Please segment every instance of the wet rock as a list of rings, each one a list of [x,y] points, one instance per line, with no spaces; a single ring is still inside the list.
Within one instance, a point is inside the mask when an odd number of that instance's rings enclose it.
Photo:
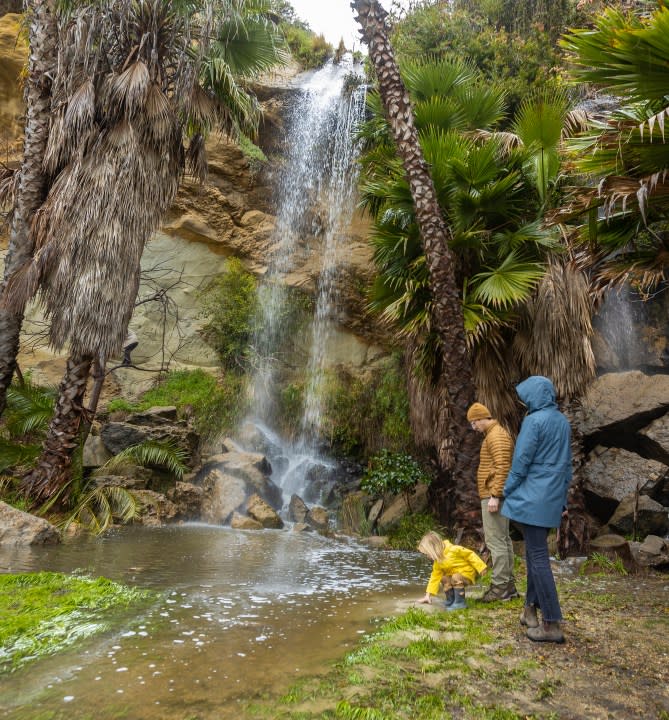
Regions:
[[[293,533],[294,532],[312,532],[313,528],[306,523],[295,523],[292,528]]]
[[[283,498],[281,489],[273,483],[269,476],[271,469],[265,457],[259,454],[238,452],[230,452],[211,456],[207,460],[198,474],[198,481],[204,484],[208,475],[214,470],[226,476],[235,477],[243,481],[245,489],[245,499],[255,492],[275,509],[281,509]]]
[[[356,535],[367,534],[366,520],[367,510],[371,501],[369,496],[365,493],[361,491],[355,491],[346,496],[343,500],[341,511],[341,531],[350,535]]]
[[[369,536],[364,538],[361,538],[360,542],[364,545],[370,548],[375,549],[386,549],[390,548],[388,536]]]
[[[142,510],[139,518],[137,522],[142,525],[154,527],[163,525],[172,522],[177,518],[178,512],[177,506],[162,494],[149,490],[139,490],[134,492],[135,497],[139,500],[142,506]]]
[[[262,530],[263,526],[260,522],[250,517],[242,515],[238,512],[234,512],[229,525],[233,528],[243,530]]]
[[[315,506],[310,508],[304,521],[313,528],[320,532],[324,532],[328,530],[329,526],[329,516],[327,510],[319,506]]]
[[[288,516],[290,521],[298,523],[304,523],[306,519],[309,510],[306,504],[298,495],[294,494],[291,497],[288,509]]]
[[[608,520],[608,526],[615,532],[622,534],[630,534],[636,532],[637,536],[642,537],[649,535],[662,535],[669,531],[669,510],[647,496],[630,494],[621,501],[612,517]]]
[[[195,520],[201,518],[202,507],[205,497],[205,493],[203,488],[187,482],[177,481],[174,487],[169,489],[166,494],[168,500],[174,503],[177,508],[177,517],[182,520]]]
[[[0,545],[10,545],[14,546],[25,545],[35,545],[54,544],[60,542],[61,538],[59,531],[50,523],[43,519],[17,509],[4,502],[0,501]]]
[[[367,518],[367,523],[372,530],[376,525],[382,513],[384,506],[384,498],[379,498],[372,506],[369,511]]]
[[[274,509],[268,505],[259,495],[255,494],[247,500],[247,512],[249,516],[260,523],[263,528],[278,529],[283,527],[284,523]]]
[[[203,521],[213,524],[224,524],[229,521],[233,513],[242,507],[250,494],[244,479],[229,475],[217,468],[212,468],[203,479],[202,484],[204,492],[201,515]]]

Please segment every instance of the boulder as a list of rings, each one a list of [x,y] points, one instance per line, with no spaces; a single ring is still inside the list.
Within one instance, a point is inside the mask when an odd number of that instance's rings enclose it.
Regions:
[[[25,545],[37,545],[52,544],[60,542],[61,538],[59,531],[48,521],[17,509],[6,503],[0,501],[0,545],[10,545],[14,546]]]
[[[669,541],[661,537],[654,535],[648,535],[643,542],[637,546],[637,556],[640,564],[649,567],[660,567],[669,565]]]
[[[131,446],[147,441],[153,441],[172,444],[184,452],[186,457],[186,464],[190,467],[194,467],[199,460],[199,451],[200,439],[198,434],[184,422],[148,424],[133,424],[133,420],[139,421],[144,415],[133,415],[123,422],[110,422],[102,426],[100,436],[108,452],[114,455]]]
[[[248,516],[244,516],[237,512],[234,512],[231,519],[230,524],[232,528],[244,530],[259,530],[263,529],[263,525],[256,520]]]
[[[315,506],[310,508],[306,516],[305,521],[311,527],[320,532],[326,532],[329,528],[329,516],[327,511],[323,508],[319,506]]]
[[[369,505],[370,499],[368,495],[361,491],[355,491],[346,496],[343,500],[341,511],[341,528],[342,532],[350,535],[356,535],[367,534],[366,521],[367,509]]]
[[[166,494],[168,500],[174,503],[177,508],[177,518],[184,520],[195,520],[200,518],[205,495],[203,488],[187,482],[177,481],[174,487],[168,490]]]
[[[396,496],[388,503],[378,520],[378,527],[381,532],[385,532],[396,525],[404,516],[410,513],[420,513],[426,510],[428,506],[428,486],[422,483],[417,485],[410,495],[408,504],[404,494]]]
[[[309,532],[313,531],[313,528],[306,523],[295,523],[293,526],[292,531],[295,532]]]
[[[298,523],[304,523],[308,514],[309,510],[307,506],[301,498],[294,493],[291,497],[288,509],[288,516],[290,521]]]
[[[92,434],[88,436],[84,445],[82,463],[84,468],[93,468],[100,467],[106,463],[112,456],[105,446],[100,436]]]
[[[281,489],[273,483],[269,476],[271,469],[265,457],[259,454],[238,452],[227,452],[208,457],[202,469],[198,474],[198,479],[202,479],[214,469],[227,476],[236,477],[243,481],[247,489],[245,497],[249,496],[253,493],[257,493],[269,504],[276,509],[280,509],[283,502],[283,497]]]
[[[369,528],[373,530],[377,523],[382,513],[384,506],[384,498],[379,498],[372,506],[369,511],[367,518],[367,523]]]
[[[669,375],[647,375],[639,371],[630,371],[617,373],[607,373],[595,379],[582,398],[581,405],[576,417],[579,428],[583,434],[588,435],[601,431],[610,426],[622,423],[636,423],[643,427],[645,417],[646,422],[664,413],[665,409],[669,408]]]
[[[612,517],[608,521],[608,525],[613,531],[624,535],[628,535],[634,532],[637,536],[642,537],[649,535],[662,535],[669,531],[669,510],[647,496],[631,494],[623,498]]]
[[[201,520],[213,524],[225,524],[229,521],[233,513],[243,506],[249,494],[246,483],[243,479],[229,475],[216,468],[212,468],[204,478],[202,484],[204,497],[201,508]]]
[[[162,494],[149,490],[139,490],[133,492],[136,498],[141,502],[142,508],[140,516],[137,522],[142,525],[154,527],[163,525],[172,522],[177,518],[178,512],[177,506]]]
[[[627,450],[619,448],[606,448],[598,445],[590,454],[583,467],[584,489],[587,495],[595,496],[601,507],[599,511],[590,497],[590,506],[604,519],[614,511],[618,503],[625,497],[638,491],[650,495],[663,486],[669,473],[669,467],[660,462],[644,458]]]
[[[263,528],[278,529],[283,528],[284,524],[279,516],[272,507],[261,498],[258,494],[254,494],[247,500],[247,512],[249,516],[260,523]]]

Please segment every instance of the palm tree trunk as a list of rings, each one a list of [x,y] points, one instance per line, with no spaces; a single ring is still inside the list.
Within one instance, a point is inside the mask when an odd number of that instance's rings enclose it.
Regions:
[[[381,99],[409,182],[428,266],[430,287],[433,304],[432,317],[439,335],[445,358],[444,368],[449,398],[450,431],[444,454],[447,477],[438,482],[435,498],[439,515],[449,514],[459,527],[478,527],[480,523],[480,508],[474,474],[479,442],[466,421],[466,411],[475,398],[471,361],[467,350],[460,290],[455,275],[455,263],[449,247],[450,232],[443,219],[431,176],[422,153],[409,96],[401,77],[388,36],[385,19],[387,14],[376,0],[352,0],[351,7],[356,11],[377,77]]]
[[[59,396],[41,453],[34,470],[23,479],[22,488],[35,506],[58,496],[58,500],[61,506],[68,497],[67,486],[71,478],[72,457],[80,442],[80,432],[86,413],[83,403],[93,358],[88,357],[68,357],[66,370],[59,387]]]
[[[42,204],[46,195],[46,180],[42,167],[48,137],[51,106],[51,84],[52,71],[56,64],[57,34],[55,19],[54,0],[29,0],[26,5],[31,18],[30,31],[30,53],[25,93],[26,109],[23,162],[20,171],[19,183],[13,211],[8,250],[5,259],[4,275],[0,290],[0,298],[10,277],[32,257],[33,243],[30,231],[32,217]],[[0,303],[0,415],[4,411],[6,404],[6,393],[15,371],[23,313],[10,311]]]

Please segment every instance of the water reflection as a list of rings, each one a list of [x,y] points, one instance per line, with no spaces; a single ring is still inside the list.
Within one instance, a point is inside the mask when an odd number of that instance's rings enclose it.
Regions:
[[[309,534],[275,531],[246,533],[202,524],[158,529],[130,528],[97,540],[82,540],[51,548],[0,550],[0,571],[9,572],[48,570],[70,572],[76,569],[161,592],[159,601],[140,615],[125,618],[116,633],[98,637],[72,651],[41,660],[0,681],[0,717],[25,720],[41,717],[75,719],[125,717],[141,720],[152,718],[240,718],[236,701],[277,686],[285,690],[296,677],[342,655],[367,628],[370,618],[383,614],[395,599],[416,596],[428,570],[418,554],[378,552]]]

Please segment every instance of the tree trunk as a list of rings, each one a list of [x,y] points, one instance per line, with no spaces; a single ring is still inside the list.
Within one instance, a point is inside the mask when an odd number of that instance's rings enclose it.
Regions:
[[[9,278],[32,257],[33,243],[30,230],[32,218],[44,201],[46,194],[46,180],[42,167],[48,137],[51,108],[51,78],[56,65],[57,35],[54,0],[29,0],[26,4],[31,17],[30,32],[30,52],[25,92],[26,114],[23,160],[20,171],[18,188],[13,211],[8,250],[5,259],[4,275],[0,291],[0,299]],[[16,364],[23,313],[9,312],[0,302],[0,415],[4,411],[6,404],[6,392],[12,380]]]
[[[408,179],[429,271],[429,281],[433,304],[432,317],[439,336],[445,358],[444,369],[448,389],[450,429],[445,450],[446,481],[437,483],[435,498],[439,516],[451,515],[459,527],[480,527],[480,505],[475,483],[475,472],[479,441],[466,420],[466,411],[475,398],[471,361],[466,345],[461,294],[455,275],[455,264],[449,245],[450,233],[443,219],[432,179],[422,153],[409,96],[400,75],[389,40],[385,19],[387,14],[376,0],[352,0],[351,7],[356,11],[377,77],[381,99]]]
[[[69,357],[64,375],[59,387],[59,396],[41,453],[34,470],[24,478],[22,488],[35,506],[57,497],[59,504],[63,505],[69,496],[68,484],[71,479],[71,470],[73,454],[80,444],[80,431],[86,414],[83,405],[84,397],[93,359],[89,357]]]

